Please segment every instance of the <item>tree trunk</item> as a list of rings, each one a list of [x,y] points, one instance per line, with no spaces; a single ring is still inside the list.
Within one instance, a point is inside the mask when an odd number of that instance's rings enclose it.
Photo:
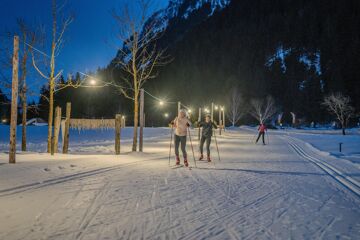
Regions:
[[[17,118],[17,114],[18,108],[17,110],[18,90],[18,77],[19,55],[19,40],[18,36],[14,36],[14,51],[12,61],[12,88],[11,109],[10,131],[9,157],[9,163],[15,163],[16,161],[16,136]]]
[[[54,92],[53,85],[54,84],[50,83],[49,104],[49,108],[48,123],[48,128],[47,151],[49,153],[51,153],[51,149],[52,135],[53,115],[53,96]],[[51,79],[50,81],[52,81]]]
[[[140,89],[140,125],[139,142],[139,151],[142,152],[143,152],[143,130],[145,121],[144,117],[144,89]]]
[[[62,114],[61,113],[61,109],[60,107],[56,107],[55,109],[55,113],[54,130],[54,140],[53,145],[54,143],[54,153],[58,153],[58,149],[59,135],[60,131],[61,119]]]
[[[138,124],[139,112],[138,97],[138,93],[135,93],[134,104],[134,123],[133,136],[133,140],[132,151],[135,152],[136,152],[137,148],[137,140]]]
[[[26,151],[27,150],[26,137],[26,131],[27,113],[27,104],[26,89],[26,85],[24,84],[22,92],[22,151]]]

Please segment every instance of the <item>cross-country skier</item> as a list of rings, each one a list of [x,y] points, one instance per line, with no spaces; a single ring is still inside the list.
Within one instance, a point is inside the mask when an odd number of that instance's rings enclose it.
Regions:
[[[210,116],[211,115],[206,115],[205,120],[205,122],[201,122],[197,125],[200,127],[202,127],[202,134],[200,142],[200,154],[199,160],[203,160],[204,159],[203,152],[203,148],[205,141],[206,143],[207,157],[207,161],[210,162],[211,162],[210,153],[210,145],[213,132],[213,128],[217,129],[217,125],[211,121]]]
[[[186,111],[182,108],[179,112],[178,117],[175,118],[171,123],[175,129],[174,139],[175,149],[176,161],[176,165],[180,165],[179,149],[179,145],[181,145],[181,149],[184,159],[184,164],[187,168],[188,166],[187,154],[186,150],[187,130],[188,127],[190,127],[191,123],[189,119],[187,118]]]
[[[258,128],[258,136],[256,140],[256,145],[257,143],[261,136],[262,136],[263,145],[265,145],[265,131],[267,131],[267,128],[265,124],[263,123],[261,123]]]

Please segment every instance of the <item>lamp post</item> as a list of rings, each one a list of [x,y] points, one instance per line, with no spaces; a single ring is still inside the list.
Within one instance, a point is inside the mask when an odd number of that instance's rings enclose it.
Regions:
[[[224,132],[225,132],[225,122],[226,124],[225,119],[225,107],[223,106],[221,107],[222,115],[222,124]]]
[[[219,120],[218,121],[219,131],[219,135],[221,135],[221,125],[222,127],[221,113],[222,111],[220,110],[223,108],[218,109],[218,114]]]
[[[211,103],[211,120],[213,123],[214,117],[214,103]]]

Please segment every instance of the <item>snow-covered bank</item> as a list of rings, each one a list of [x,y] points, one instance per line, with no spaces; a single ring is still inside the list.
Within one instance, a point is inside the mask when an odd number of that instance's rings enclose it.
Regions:
[[[70,138],[69,151],[71,153],[103,154],[111,154],[115,152],[114,149],[115,134],[114,129],[84,130],[78,131],[80,130],[71,129],[69,134]],[[47,146],[47,126],[27,126],[27,142],[28,151],[33,152],[46,152]],[[9,126],[5,125],[0,125],[0,152],[8,151],[9,137]],[[165,135],[169,135],[169,128],[144,128],[144,138],[156,138]],[[122,129],[121,136],[121,141],[129,141],[132,139],[133,129],[132,127],[127,127]],[[21,148],[21,127],[18,125],[17,132],[17,147],[19,151]],[[59,143],[61,147],[62,141],[60,136]]]
[[[221,136],[217,135],[222,162],[218,162],[214,141],[212,145],[212,155],[215,165],[204,162],[198,162],[198,167],[190,170],[184,168],[172,169],[168,167],[169,135],[145,139],[145,153],[128,154],[132,142],[124,142],[123,147],[125,153],[119,156],[107,155],[66,155],[58,154],[53,157],[47,154],[31,153],[18,155],[18,163],[14,165],[6,164],[8,154],[0,154],[0,180],[0,239],[175,239],[357,239],[360,232],[360,200],[358,195],[347,187],[352,181],[359,182],[360,169],[349,167],[348,162],[338,161],[334,169],[341,169],[342,179],[337,179],[333,172],[326,172],[309,160],[314,158],[310,150],[299,142],[290,141],[290,137],[284,134],[271,136],[271,145],[255,145],[251,140],[254,133],[241,130],[230,130]],[[196,155],[198,144],[193,130],[193,141]],[[190,145],[188,146],[190,164],[194,165]],[[328,160],[316,156],[319,162]],[[172,153],[171,162],[175,159]]]
[[[360,133],[358,128],[355,128],[347,130],[348,135],[342,135],[341,130],[327,129],[303,129],[285,128],[287,129],[269,130],[269,136],[274,135],[281,135],[285,134],[299,139],[309,144],[313,147],[317,149],[321,154],[325,155],[330,155],[339,158],[343,158],[351,161],[355,163],[360,164]],[[253,132],[255,132],[256,128],[246,126],[242,126],[241,129]],[[339,151],[339,144],[342,143],[342,152]]]

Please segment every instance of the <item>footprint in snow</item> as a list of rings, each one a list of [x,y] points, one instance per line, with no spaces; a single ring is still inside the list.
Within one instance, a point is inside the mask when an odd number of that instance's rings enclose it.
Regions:
[[[58,166],[58,168],[61,170],[66,168],[62,166]]]
[[[76,165],[71,164],[70,167],[76,167]]]
[[[47,172],[52,170],[48,169],[50,168],[44,168],[44,171],[48,171]]]

